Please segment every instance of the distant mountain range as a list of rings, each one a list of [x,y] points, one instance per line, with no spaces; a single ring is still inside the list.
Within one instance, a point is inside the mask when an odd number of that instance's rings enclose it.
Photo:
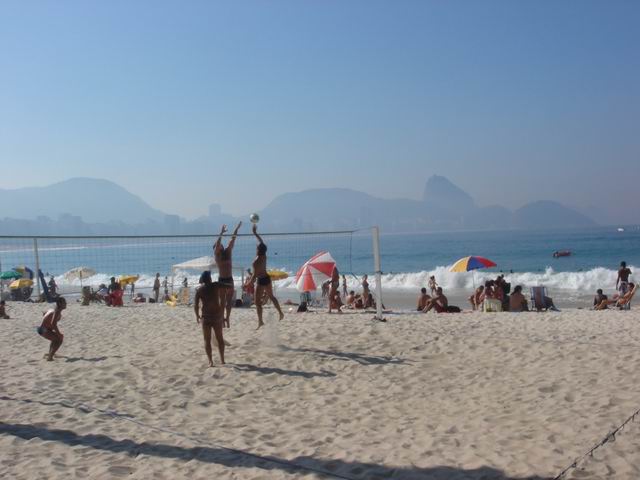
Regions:
[[[594,220],[579,212],[552,201],[533,202],[513,211],[501,206],[478,207],[471,196],[442,176],[433,176],[426,181],[422,200],[377,198],[366,193],[344,188],[316,189],[279,195],[260,212],[262,231],[310,231],[359,228],[379,225],[384,232],[408,232],[464,229],[555,228],[585,227],[595,225]],[[193,221],[187,221],[152,208],[140,198],[114,183],[106,180],[83,178],[74,178],[54,185],[0,191],[0,226],[0,231],[9,234],[97,234],[208,233],[218,228],[220,223],[233,223],[236,218],[221,213],[220,207],[212,206],[209,215]]]
[[[122,187],[108,180],[88,178],[74,178],[43,187],[32,187],[9,190],[0,189],[0,205],[12,207],[11,216],[0,210],[0,216],[9,216],[24,219],[35,219],[39,216],[46,216],[56,218],[64,214],[78,216],[88,222],[110,222],[141,223],[152,221],[162,222],[165,214],[158,210],[151,207],[139,197],[131,193]]]

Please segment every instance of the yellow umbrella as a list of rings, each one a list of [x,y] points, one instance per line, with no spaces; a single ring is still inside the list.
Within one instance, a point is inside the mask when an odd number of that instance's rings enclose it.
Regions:
[[[120,277],[119,282],[122,286],[128,285],[134,283],[139,279],[139,275],[125,275]]]
[[[33,285],[33,281],[30,279],[25,278],[21,278],[12,282],[9,286],[10,289],[19,289],[23,288],[30,287]]]
[[[280,280],[282,280],[288,278],[288,273],[280,270],[271,270],[267,272],[267,273],[271,279],[275,281]]]

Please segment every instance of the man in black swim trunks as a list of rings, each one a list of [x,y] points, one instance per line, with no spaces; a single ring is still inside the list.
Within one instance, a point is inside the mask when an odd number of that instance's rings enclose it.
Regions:
[[[258,329],[264,325],[263,318],[263,303],[265,294],[272,302],[279,314],[280,321],[285,317],[277,299],[274,295],[271,280],[267,272],[267,256],[266,258],[267,247],[257,232],[257,224],[254,224],[252,230],[258,241],[257,250],[257,255],[253,262],[253,273],[251,278],[251,282],[257,280],[254,300],[256,307],[258,319]]]
[[[625,261],[621,261],[620,268],[618,271],[618,276],[616,282],[616,290],[622,295],[626,294],[628,289],[629,283],[629,277],[632,273],[630,269],[627,266]]]
[[[233,291],[234,283],[232,267],[232,253],[238,231],[242,224],[240,221],[234,230],[231,240],[225,249],[222,243],[222,237],[227,230],[227,226],[223,225],[219,236],[213,248],[214,252],[214,257],[219,273],[218,282],[233,287],[229,290],[221,290],[221,301],[225,308],[224,323],[228,329],[230,325],[230,315],[233,302]]]
[[[209,366],[213,367],[211,339],[212,340],[211,330],[213,329],[218,346],[221,364],[225,364],[224,355],[225,345],[223,335],[224,304],[220,301],[225,297],[222,293],[233,289],[233,287],[219,282],[212,282],[211,276],[211,272],[207,271],[201,275],[201,285],[197,288],[194,303],[194,309],[196,316],[196,321],[202,325],[205,349],[209,362]],[[202,311],[200,311],[200,304],[202,304]]]

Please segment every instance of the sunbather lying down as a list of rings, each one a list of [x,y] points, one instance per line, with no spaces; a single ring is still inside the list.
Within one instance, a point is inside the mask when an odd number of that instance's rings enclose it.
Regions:
[[[617,307],[623,307],[629,303],[632,299],[638,287],[638,284],[629,283],[629,290],[623,295],[614,295],[612,299],[606,299],[602,300],[599,304],[594,307],[595,310],[601,310],[605,309],[609,305],[614,305]]]

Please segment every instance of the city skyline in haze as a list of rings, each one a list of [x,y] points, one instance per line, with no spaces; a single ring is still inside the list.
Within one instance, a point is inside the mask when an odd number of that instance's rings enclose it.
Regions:
[[[125,2],[93,3],[71,1],[34,3],[8,2],[2,6],[6,21],[0,35],[7,52],[0,59],[0,167],[0,189],[49,184],[77,176],[111,179],[159,209],[191,218],[206,214],[209,203],[217,203],[234,216],[261,209],[280,193],[314,188],[345,187],[385,198],[421,198],[426,179],[435,173],[446,177],[474,197],[479,205],[500,204],[517,208],[532,200],[549,199],[583,209],[593,206],[637,223],[640,136],[640,41],[636,33],[640,3],[627,1],[488,2],[284,2]]]

